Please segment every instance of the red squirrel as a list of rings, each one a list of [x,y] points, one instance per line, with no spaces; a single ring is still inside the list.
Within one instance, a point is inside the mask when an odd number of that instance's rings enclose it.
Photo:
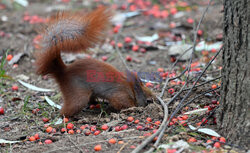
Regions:
[[[91,102],[98,98],[106,99],[115,110],[119,110],[135,106],[147,106],[147,98],[151,98],[153,95],[149,89],[143,85],[141,81],[137,76],[137,75],[131,72],[125,74],[121,73],[114,67],[104,62],[95,59],[89,58],[77,60],[71,64],[65,65],[61,57],[61,52],[72,53],[78,53],[94,46],[105,36],[103,32],[109,23],[112,13],[106,8],[99,8],[94,11],[86,14],[76,13],[70,13],[60,12],[50,18],[47,24],[41,34],[43,37],[42,51],[36,53],[36,63],[35,61],[37,75],[51,75],[56,81],[63,95],[63,104],[60,114],[67,116],[73,116],[79,112]],[[99,80],[93,80],[96,76]]]

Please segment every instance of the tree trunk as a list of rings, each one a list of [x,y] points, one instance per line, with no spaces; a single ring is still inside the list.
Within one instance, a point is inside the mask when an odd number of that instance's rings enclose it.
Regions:
[[[250,111],[249,107],[250,103],[250,64],[249,60],[250,54],[250,42],[249,44],[250,36],[249,31],[250,17],[250,0],[224,0],[224,48],[222,58],[223,62],[222,77],[222,83],[220,104],[218,112],[217,120],[219,129],[221,134],[226,137],[228,143],[235,144],[241,147],[245,148],[249,148],[250,140],[250,134],[249,130],[250,124]]]

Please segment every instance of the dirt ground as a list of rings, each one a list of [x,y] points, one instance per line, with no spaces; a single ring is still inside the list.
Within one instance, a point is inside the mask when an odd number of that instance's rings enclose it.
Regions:
[[[162,122],[164,114],[161,105],[156,100],[144,108],[131,108],[119,112],[115,112],[110,110],[107,103],[102,104],[102,109],[92,109],[89,107],[85,109],[79,114],[69,119],[69,122],[74,124],[75,134],[71,135],[59,132],[66,125],[62,124],[57,125],[53,124],[60,118],[59,110],[51,106],[44,100],[44,96],[50,97],[55,103],[60,104],[63,102],[60,92],[54,80],[49,77],[42,77],[35,74],[34,59],[34,53],[37,49],[35,40],[42,23],[34,23],[30,20],[26,20],[24,16],[32,16],[36,15],[44,20],[60,8],[71,10],[81,10],[87,11],[91,10],[102,3],[112,6],[111,2],[74,1],[70,2],[52,1],[36,1],[30,0],[28,6],[24,8],[16,6],[1,8],[0,13],[0,56],[2,62],[5,52],[9,50],[8,54],[15,56],[20,53],[23,55],[13,63],[7,62],[4,67],[7,78],[1,78],[0,106],[5,109],[4,115],[0,115],[0,139],[15,141],[21,141],[13,144],[0,144],[0,152],[94,152],[94,146],[98,144],[102,145],[102,152],[130,152],[159,126],[153,123],[157,121]],[[158,68],[163,68],[167,71],[172,66],[171,58],[168,54],[169,46],[164,45],[167,41],[176,43],[179,37],[192,44],[193,36],[193,24],[187,23],[187,18],[192,18],[196,25],[201,17],[204,10],[207,5],[205,1],[191,1],[187,1],[188,7],[180,7],[180,1],[175,5],[179,12],[179,17],[170,14],[168,17],[163,19],[152,16],[139,15],[128,19],[119,35],[117,42],[123,42],[125,46],[121,51],[125,59],[128,54],[134,59],[130,62],[126,62],[132,70],[139,72],[156,72]],[[222,32],[222,12],[223,10],[221,1],[214,1],[210,7],[200,27],[203,31],[202,35],[198,37],[199,41],[204,40],[211,43],[221,40],[220,36]],[[191,143],[189,148],[184,150],[186,152],[200,152],[203,150],[208,150],[204,144],[211,137],[203,134],[195,134],[191,132],[187,126],[176,123],[169,132],[164,135],[161,144],[168,144],[180,140],[188,141],[189,137],[196,137],[197,143]],[[124,72],[125,68],[114,47],[110,43],[114,38],[114,34],[111,26],[109,34],[102,44],[90,50],[92,57],[101,60],[106,55],[108,58],[107,62]],[[123,41],[126,36],[134,37],[137,36],[150,36],[157,32],[160,38],[149,45],[139,45],[146,49],[146,53],[134,52],[131,50],[132,44],[127,45]],[[219,100],[219,92],[213,92],[193,101],[179,112],[176,117],[188,111],[210,105],[212,100]],[[20,84],[17,80],[19,79],[30,84],[43,88],[54,89],[54,92],[39,92],[28,89]],[[81,126],[88,124],[90,127],[95,126],[102,132],[98,135],[93,135],[94,131],[88,136],[81,130],[77,133]],[[166,102],[175,95],[169,94],[168,89],[173,88],[176,92],[181,89],[181,84],[170,83],[167,88],[163,100]],[[206,75],[217,77],[221,74],[217,69],[221,66],[218,58],[209,70]],[[209,83],[193,91],[187,101],[199,94],[211,88],[212,83]],[[201,121],[207,114],[189,117],[188,123],[195,125]],[[88,55],[71,56],[63,54],[63,59],[69,63],[80,58],[88,57]],[[164,83],[153,84],[150,88],[155,94],[159,94]],[[175,102],[169,105],[169,113],[173,112],[180,100],[186,92],[183,92]],[[216,130],[215,116],[208,118],[208,122],[205,126]],[[184,61],[177,64],[174,71],[179,75],[183,67],[188,63]],[[193,61],[202,63],[204,54],[200,52],[196,52]],[[128,2],[117,1],[115,12],[127,12],[119,8]],[[109,144],[108,140],[112,138],[125,142],[122,144]],[[33,142],[29,141],[29,137],[39,133],[40,139]],[[48,124],[57,130],[49,134],[46,131],[46,125]],[[128,122],[126,118],[131,117],[140,120],[139,124],[132,122]],[[120,131],[116,131],[114,127],[128,125],[128,127]],[[106,131],[101,130],[101,125],[108,124],[110,128]],[[52,140],[53,144],[44,144],[46,139]],[[13,91],[13,85],[18,85],[18,91]],[[169,25],[174,22],[177,26],[172,29]],[[150,117],[153,120],[149,124],[146,119]],[[157,149],[158,152],[165,152],[166,149]],[[45,123],[42,118],[47,118],[50,120]],[[144,128],[137,130],[138,124]],[[31,112],[38,108],[38,112]],[[208,55],[211,57],[216,54],[212,54]],[[183,76],[181,80],[186,79]],[[190,80],[189,88],[192,82]],[[212,106],[216,107],[217,103]],[[227,148],[231,148],[229,144]]]

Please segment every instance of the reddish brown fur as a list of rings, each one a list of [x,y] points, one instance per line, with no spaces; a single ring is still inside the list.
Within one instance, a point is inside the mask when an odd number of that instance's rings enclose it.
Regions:
[[[93,59],[81,59],[67,66],[63,62],[60,55],[60,51],[67,52],[71,52],[75,53],[82,50],[84,51],[88,48],[96,44],[103,36],[102,32],[108,23],[111,13],[104,8],[100,8],[84,16],[78,14],[62,13],[58,13],[57,16],[51,18],[47,27],[43,33],[44,39],[44,48],[45,52],[39,52],[36,61],[37,69],[37,73],[41,75],[51,74],[58,83],[63,95],[64,103],[61,112],[62,115],[71,116],[77,113],[87,106],[88,103],[97,97],[103,98],[108,100],[113,108],[117,110],[134,106],[146,106],[146,98],[153,96],[150,90],[143,85],[136,75],[132,74],[126,75],[125,74],[121,75],[119,82],[115,81],[108,82],[104,81],[92,82],[88,80],[88,74],[89,70],[105,74],[108,73],[119,74],[120,72],[112,66],[106,63]],[[128,77],[135,79],[131,81],[128,81]]]

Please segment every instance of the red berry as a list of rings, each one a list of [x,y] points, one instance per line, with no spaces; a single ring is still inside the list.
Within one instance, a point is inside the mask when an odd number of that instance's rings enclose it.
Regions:
[[[90,105],[90,109],[95,109],[95,105]]]
[[[18,90],[18,86],[14,85],[13,84],[12,89],[13,91],[17,91]]]
[[[183,115],[182,118],[183,120],[187,120],[188,119],[188,115]]]
[[[146,49],[144,48],[140,48],[140,52],[142,53],[146,53]]]
[[[118,144],[124,144],[124,141],[118,141]]]
[[[225,141],[227,140],[223,137],[220,137],[219,141],[223,143],[227,142]]]
[[[66,130],[66,128],[62,128],[61,131],[63,134]]]
[[[123,44],[121,43],[117,43],[118,48],[122,48],[123,46]]]
[[[152,122],[152,120],[149,116],[146,120],[149,122]]]
[[[216,89],[217,87],[217,85],[213,84],[211,87],[212,89]]]
[[[147,137],[152,135],[150,132],[148,133],[144,133],[143,137],[144,136]]]
[[[98,103],[95,107],[95,108],[100,109],[101,107],[100,103],[99,105]]]
[[[214,48],[212,48],[211,51],[212,53],[216,53],[218,51]]]
[[[9,61],[14,57],[10,54],[9,55],[8,54],[6,58],[7,60],[8,61]]]
[[[203,33],[203,31],[202,30],[198,30],[197,33],[200,37]]]
[[[186,121],[181,121],[180,124],[184,126],[188,126],[187,125]]]
[[[126,58],[127,61],[132,61],[132,57],[128,55]]]
[[[44,117],[43,119],[42,117],[43,122],[45,123],[49,121],[49,119]]]
[[[217,99],[216,101],[215,99],[211,101],[213,105],[214,104],[217,104]]]
[[[100,130],[96,130],[94,133],[94,135],[98,135],[102,132]]]
[[[136,128],[138,129],[136,130],[142,130],[144,128],[140,125],[139,124]]]
[[[191,137],[188,141],[190,143],[198,141],[193,137]]]
[[[31,141],[35,141],[37,139],[33,136],[32,136],[28,139]]]
[[[106,56],[102,56],[102,60],[105,61],[109,58]]]
[[[133,145],[130,146],[131,149],[135,149],[137,147]]]
[[[176,91],[172,88],[170,88],[168,91],[168,93],[172,94]]]
[[[116,33],[118,33],[120,28],[120,26],[117,26],[113,28],[113,32]]]
[[[53,128],[49,126],[46,130],[47,133],[51,133],[53,129]]]
[[[84,125],[83,125],[79,128],[82,130],[83,130],[88,126]]]
[[[44,143],[47,144],[51,144],[52,142],[52,140],[48,139],[46,139]]]
[[[124,124],[126,125],[121,126],[121,130],[126,130],[128,127],[128,125]]]
[[[158,68],[157,71],[160,72],[164,72],[164,69],[162,68]]]
[[[202,120],[203,124],[205,124],[209,121],[205,119],[207,118],[203,118]]]
[[[90,131],[94,132],[95,130],[96,132],[96,126],[95,125],[90,127]]]
[[[67,129],[73,129],[74,127],[75,126],[71,123],[68,123],[67,125]]]
[[[33,109],[32,112],[33,114],[37,114],[39,110],[40,111],[41,110],[37,108],[35,109]]]
[[[139,120],[135,120],[134,123],[137,124],[139,123]]]
[[[68,118],[65,118],[64,117],[63,122],[67,123],[69,120]]]
[[[117,132],[121,130],[120,126],[116,126],[115,129],[116,133]]]
[[[160,14],[162,18],[167,18],[169,14],[167,10],[165,10],[161,11],[161,14]]]
[[[169,26],[171,28],[175,28],[176,27],[176,23],[172,22],[171,22]]]
[[[155,123],[156,125],[160,125],[162,123],[160,121],[156,121]]]
[[[76,133],[80,134],[81,132],[82,131],[78,129],[77,128]]]
[[[14,69],[18,67],[18,64],[13,64],[13,67]]]
[[[146,87],[153,87],[153,84],[151,82],[147,82],[146,85]]]
[[[115,144],[116,142],[116,140],[112,138],[112,139],[109,140],[110,145],[111,144]]]
[[[211,136],[212,140],[217,140],[217,137],[213,136],[212,137]]]
[[[139,50],[139,46],[138,45],[134,45],[132,48],[133,51],[136,52]]]
[[[170,126],[174,125],[174,122],[170,122],[169,125]]]
[[[124,43],[128,43],[132,42],[132,41],[131,37],[125,37],[124,41],[126,42]]]
[[[95,151],[99,151],[103,149],[102,148],[101,145],[96,145],[94,148]]]
[[[171,14],[174,15],[176,14],[178,10],[175,8],[171,8],[170,11]]]
[[[172,120],[173,122],[177,122],[179,120],[177,118],[173,118]]]
[[[190,25],[191,24],[195,21],[191,18],[188,18],[187,21]]]
[[[135,119],[133,117],[129,117],[128,116],[127,121],[131,122]]]
[[[108,129],[108,125],[104,124],[106,125],[102,125],[101,129],[105,131]]]
[[[68,133],[70,134],[74,134],[74,130],[69,130]]]
[[[0,115],[4,115],[4,108],[0,107]]]
[[[40,139],[39,134],[35,134],[34,136],[36,140]]]
[[[208,144],[212,143],[212,140],[207,140],[206,144],[207,143]]]
[[[215,148],[220,148],[220,143],[219,142],[215,142],[214,145]]]
[[[110,45],[114,47],[115,45],[115,41],[113,39],[110,43]]]
[[[197,126],[199,126],[203,123],[201,122],[196,123]]]
[[[175,149],[167,149],[167,153],[174,153],[178,150]]]
[[[89,130],[87,130],[83,133],[87,136],[91,134],[91,131]]]

